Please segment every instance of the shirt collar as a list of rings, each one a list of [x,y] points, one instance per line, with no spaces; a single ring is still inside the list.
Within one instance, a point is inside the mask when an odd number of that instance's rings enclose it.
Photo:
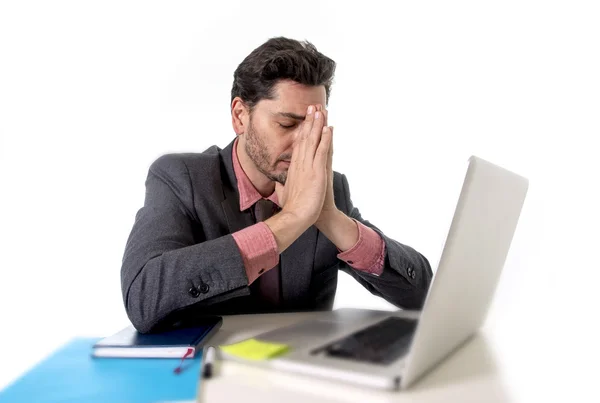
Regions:
[[[236,138],[233,145],[232,156],[234,171],[237,180],[239,196],[240,211],[246,210],[254,205],[259,200],[263,198],[259,192],[256,189],[242,168],[237,155],[237,148],[238,138]],[[279,207],[278,197],[275,191],[266,199],[274,203]]]

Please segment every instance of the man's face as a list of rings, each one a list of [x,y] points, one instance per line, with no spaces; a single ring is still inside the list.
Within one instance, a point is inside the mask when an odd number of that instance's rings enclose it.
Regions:
[[[292,155],[295,140],[305,116],[308,106],[320,104],[325,107],[326,94],[324,86],[307,86],[288,80],[278,82],[275,88],[275,98],[271,100],[261,100],[255,107],[250,117],[248,129],[245,134],[245,151],[260,172],[271,180],[285,185],[287,173]]]

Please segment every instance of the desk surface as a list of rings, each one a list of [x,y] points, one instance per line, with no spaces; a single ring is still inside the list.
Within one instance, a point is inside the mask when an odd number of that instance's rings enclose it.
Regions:
[[[569,364],[577,362],[578,358],[557,348],[564,333],[547,331],[541,315],[540,322],[524,331],[518,322],[514,321],[514,328],[503,331],[490,325],[484,327],[466,344],[426,375],[409,390],[398,392],[379,391],[326,380],[270,370],[228,361],[218,362],[215,377],[202,382],[200,401],[209,402],[283,402],[287,403],[324,402],[456,402],[499,402],[564,401],[568,398],[574,401],[598,401],[595,388],[583,387],[583,380]],[[315,317],[321,313],[295,313],[283,314],[225,316],[221,332],[213,338],[214,345],[239,341],[267,330]]]

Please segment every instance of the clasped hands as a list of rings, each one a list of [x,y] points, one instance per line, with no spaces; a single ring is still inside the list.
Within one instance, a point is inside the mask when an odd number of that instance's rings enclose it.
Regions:
[[[333,189],[333,173],[332,166],[333,144],[333,127],[327,125],[327,110],[320,105],[310,105],[307,109],[306,117],[299,127],[296,136],[285,186],[277,182],[275,188],[282,211],[292,214],[307,225],[323,226],[334,218],[340,212],[335,205]]]

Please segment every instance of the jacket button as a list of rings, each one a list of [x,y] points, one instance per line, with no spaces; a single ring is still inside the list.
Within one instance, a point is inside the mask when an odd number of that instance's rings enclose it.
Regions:
[[[209,285],[205,283],[202,283],[200,287],[200,291],[203,295],[204,294],[208,293],[209,289]]]
[[[194,298],[197,298],[200,294],[199,290],[195,287],[191,287],[188,291],[189,295],[190,295]]]

